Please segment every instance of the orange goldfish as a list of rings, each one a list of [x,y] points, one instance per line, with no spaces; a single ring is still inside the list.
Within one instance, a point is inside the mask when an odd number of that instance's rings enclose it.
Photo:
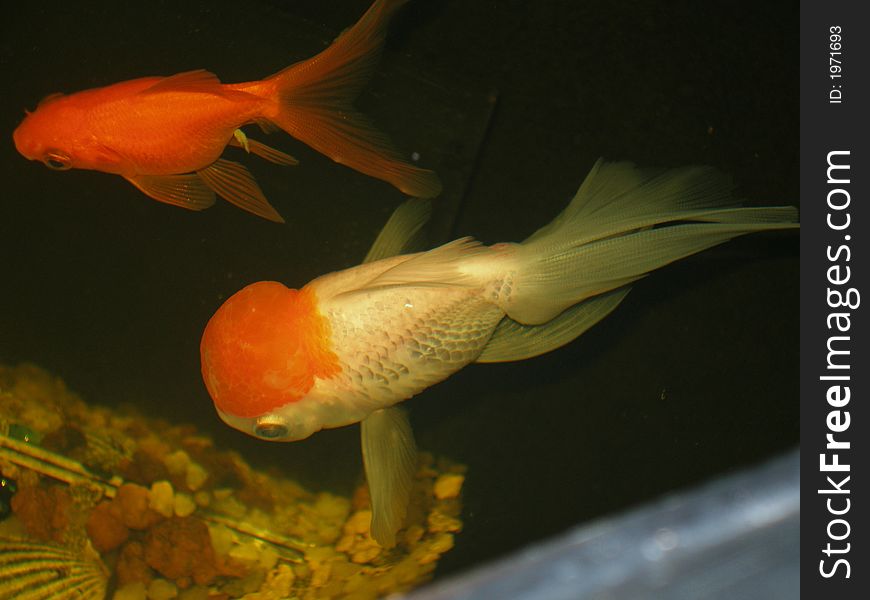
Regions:
[[[363,265],[318,277],[297,291],[276,282],[255,282],[232,295],[209,320],[201,339],[201,364],[203,380],[221,418],[232,427],[265,440],[297,441],[319,430],[361,422],[364,464],[373,506],[372,535],[381,545],[391,546],[404,518],[415,464],[414,443],[408,422],[396,405],[444,379],[472,362],[516,361],[565,346],[617,307],[633,282],[657,268],[740,235],[758,231],[798,227],[795,207],[742,208],[732,199],[730,179],[711,169],[697,167],[660,171],[639,170],[629,163],[605,163],[598,161],[562,214],[522,242],[487,246],[467,237],[425,252],[401,254],[425,217],[418,203],[400,207],[380,235]]]
[[[145,77],[67,95],[55,94],[44,99],[33,112],[28,113],[13,135],[17,150],[28,159],[41,161],[54,170],[89,169],[120,175],[155,200],[199,211],[213,205],[216,194],[244,209],[272,221],[284,221],[268,202],[250,172],[240,163],[219,158],[227,145],[235,145],[277,164],[290,165],[298,163],[293,157],[246,137],[239,127],[255,122],[267,130],[276,126],[339,163],[388,182],[413,197],[435,197],[442,187],[435,173],[408,164],[351,104],[371,70],[382,46],[389,17],[407,0],[377,0],[354,26],[342,33],[331,45],[313,58],[297,63],[261,81],[223,85],[214,74],[201,69],[166,77]]]

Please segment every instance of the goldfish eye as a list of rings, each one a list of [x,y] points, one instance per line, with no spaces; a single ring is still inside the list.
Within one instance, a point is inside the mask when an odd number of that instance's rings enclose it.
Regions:
[[[280,423],[266,421],[262,422],[258,422],[254,432],[256,436],[267,439],[278,439],[287,437],[289,431],[287,427]]]
[[[71,159],[65,154],[58,152],[50,152],[42,159],[45,165],[54,170],[67,170],[71,168]]]

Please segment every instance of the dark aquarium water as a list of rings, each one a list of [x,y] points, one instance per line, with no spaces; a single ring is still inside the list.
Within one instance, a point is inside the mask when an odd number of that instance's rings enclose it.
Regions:
[[[362,479],[358,426],[323,431],[302,442],[275,445],[246,436],[220,422],[200,377],[199,340],[207,320],[227,297],[248,283],[272,279],[297,288],[319,275],[358,264],[403,194],[389,185],[341,166],[281,132],[257,138],[299,158],[298,167],[283,167],[227,150],[247,165],[287,224],[265,222],[221,200],[199,214],[152,201],[118,176],[88,171],[54,172],[17,154],[10,135],[27,110],[51,92],[70,92],[139,77],[207,68],[227,83],[259,79],[319,51],[366,10],[368,0],[220,2],[37,2],[7,8],[0,53],[5,92],[1,98],[3,191],[0,214],[0,364],[35,363],[58,376],[89,403],[109,407],[131,404],[150,417],[194,425],[222,449],[237,451],[256,468],[274,468],[310,489],[349,496]],[[445,193],[435,202],[431,245],[469,234],[487,243],[521,240],[564,208],[598,156],[652,166],[710,165],[732,175],[748,205],[798,205],[798,5],[792,2],[413,0],[393,20],[381,63],[356,104],[401,148],[441,175]],[[419,448],[467,466],[461,531],[434,576],[458,573],[576,524],[614,513],[773,457],[798,444],[798,232],[749,235],[680,261],[640,280],[616,312],[565,348],[526,362],[471,366],[407,402]]]

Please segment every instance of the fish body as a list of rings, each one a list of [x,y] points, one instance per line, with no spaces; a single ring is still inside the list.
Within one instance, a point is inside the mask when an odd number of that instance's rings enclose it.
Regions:
[[[597,162],[564,212],[524,241],[486,246],[466,237],[429,251],[384,257],[373,250],[368,258],[380,258],[353,268],[319,277],[296,292],[277,282],[255,282],[230,297],[209,320],[200,343],[203,380],[223,421],[262,440],[287,441],[302,439],[319,430],[361,421],[364,462],[373,504],[372,534],[383,545],[392,545],[404,515],[413,463],[413,436],[397,405],[473,362],[497,362],[527,359],[567,344],[610,313],[623,300],[633,282],[657,268],[740,235],[758,231],[797,228],[797,210],[791,207],[742,208],[733,197],[730,179],[711,169],[696,167],[663,171],[641,170],[628,163]],[[401,250],[415,235],[407,220],[393,217],[375,244]],[[396,238],[384,245],[382,238]]]
[[[440,183],[433,172],[412,166],[351,106],[381,49],[389,16],[407,0],[377,0],[361,19],[317,56],[293,65],[265,79],[236,84],[224,84],[210,71],[197,70],[166,77],[145,77],[66,95],[54,94],[44,99],[34,111],[28,114],[12,135],[17,149],[26,158],[41,161],[54,170],[87,169],[121,175],[154,199],[198,211],[213,204],[215,193],[253,213],[275,221],[282,221],[243,164],[220,158],[227,145],[235,145],[278,164],[291,165],[298,162],[289,155],[247,138],[239,128],[255,122],[265,129],[280,128],[338,162],[388,182],[411,196],[432,197],[440,193]]]
[[[203,337],[204,374],[223,420],[253,435],[275,426],[284,432],[283,439],[300,440],[321,429],[337,427],[361,421],[372,412],[410,398],[476,360],[504,315],[504,281],[511,270],[510,247],[489,248],[464,240],[431,252],[389,258],[316,278],[297,293],[276,282],[258,282],[234,295],[232,312],[216,315]],[[288,386],[285,378],[268,379],[285,365],[286,342],[273,352],[262,354],[262,346],[233,347],[217,337],[221,328],[238,334],[239,318],[247,319],[246,327],[273,333],[278,326],[275,314],[291,314],[298,309],[310,314],[301,322],[321,321],[321,335],[301,345],[310,356],[318,346],[323,350],[316,362],[326,376],[316,376],[300,387]],[[244,365],[251,371],[239,377],[246,382],[266,383],[244,407],[223,393],[221,377],[209,378],[230,366],[219,361]],[[442,259],[449,255],[451,276],[442,275],[440,284],[432,285],[418,277],[417,264]],[[300,329],[313,326],[287,321],[287,337],[299,336]],[[394,283],[381,283],[403,270],[412,278]],[[238,354],[250,349],[252,356]]]
[[[196,71],[169,77],[147,77],[65,95],[49,97],[13,133],[19,149],[26,157],[36,160],[53,152],[69,156],[68,168],[89,169],[130,177],[141,175],[167,175],[194,172],[216,161],[233,138],[233,132],[265,111],[266,99],[220,83],[214,76],[204,71]]]

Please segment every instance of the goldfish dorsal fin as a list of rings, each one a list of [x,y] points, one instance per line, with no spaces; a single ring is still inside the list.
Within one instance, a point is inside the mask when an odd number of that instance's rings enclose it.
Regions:
[[[396,208],[386,224],[377,237],[362,263],[367,263],[402,254],[418,251],[423,242],[422,229],[431,216],[432,204],[429,199],[411,198]]]
[[[459,265],[463,259],[491,251],[478,241],[468,237],[464,237],[423,253],[412,255],[409,259],[386,270],[368,283],[366,287],[378,287],[398,285],[434,285],[459,286],[473,284],[474,279],[460,269]]]
[[[53,101],[65,95],[60,92],[56,92],[47,95],[41,99],[37,105],[37,109],[41,108],[52,101]]]
[[[130,176],[125,178],[141,191],[153,199],[166,203],[197,211],[205,209],[213,205],[215,201],[215,195],[196,174],[182,174],[161,176],[145,175]]]
[[[214,93],[221,90],[222,84],[216,75],[209,71],[202,69],[179,73],[162,79],[153,85],[140,92],[146,94],[161,92],[176,91],[210,93]]]

